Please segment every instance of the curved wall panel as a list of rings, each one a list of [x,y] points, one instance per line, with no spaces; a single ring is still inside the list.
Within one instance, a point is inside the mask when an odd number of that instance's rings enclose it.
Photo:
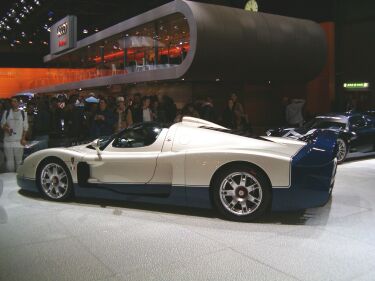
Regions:
[[[222,81],[245,81],[249,82],[268,81],[293,81],[304,82],[312,79],[320,72],[326,62],[326,41],[323,31],[318,24],[310,21],[261,13],[254,13],[234,8],[181,0],[177,0],[120,23],[77,42],[77,47],[65,53],[57,55],[49,55],[44,58],[45,62],[51,61],[70,53],[86,47],[141,25],[175,13],[182,13],[188,21],[190,33],[190,49],[185,59],[180,65],[163,69],[158,69],[84,80],[77,82],[52,86],[33,90],[35,92],[50,92],[81,88],[85,88],[109,85],[164,80],[172,80],[184,78],[191,81],[214,81],[218,78]]]
[[[322,69],[326,61],[326,41],[324,32],[319,25],[311,21],[261,13],[254,13],[239,9],[235,9],[222,6],[212,5],[193,2],[186,2],[192,11],[197,30],[197,44],[194,60],[188,71],[188,77],[192,79],[204,79],[213,80],[217,78],[225,80],[265,81],[269,80],[290,81],[307,81],[315,77]]]

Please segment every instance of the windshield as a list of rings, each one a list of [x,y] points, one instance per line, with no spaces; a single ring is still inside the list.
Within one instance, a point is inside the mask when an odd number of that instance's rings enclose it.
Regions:
[[[100,137],[99,139],[100,143],[99,148],[100,150],[104,150],[108,145],[116,136],[118,134],[112,134],[114,135]]]
[[[119,144],[121,140],[126,140],[127,145],[131,143],[128,147],[135,147],[146,146],[152,144],[156,139],[160,133],[163,127],[159,124],[155,122],[146,122],[142,123],[138,123],[131,126],[117,133],[107,136],[103,136],[98,138],[100,143],[99,148],[102,151],[114,140],[115,147],[125,147]],[[87,148],[94,149],[93,145],[88,145]]]

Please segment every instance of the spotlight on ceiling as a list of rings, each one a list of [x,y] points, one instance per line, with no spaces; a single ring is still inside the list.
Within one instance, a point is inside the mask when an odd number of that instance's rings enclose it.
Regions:
[[[40,1],[36,0],[34,0],[34,3],[39,6],[41,5]]]
[[[25,14],[24,13],[20,13],[19,15],[21,18],[25,18]]]
[[[83,29],[83,33],[86,34],[88,33],[88,30],[87,29]]]
[[[21,22],[19,18],[15,18],[15,22],[18,24],[21,24]]]

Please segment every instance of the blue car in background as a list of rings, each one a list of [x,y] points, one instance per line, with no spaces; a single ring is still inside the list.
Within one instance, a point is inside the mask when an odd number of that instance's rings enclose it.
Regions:
[[[276,136],[303,140],[317,130],[330,130],[338,133],[337,142],[338,147],[337,158],[338,163],[342,163],[350,153],[360,152],[362,153],[375,152],[375,118],[374,111],[370,111],[365,113],[352,112],[340,113],[333,113],[317,116],[299,128],[284,128],[270,129],[265,133],[269,136]]]

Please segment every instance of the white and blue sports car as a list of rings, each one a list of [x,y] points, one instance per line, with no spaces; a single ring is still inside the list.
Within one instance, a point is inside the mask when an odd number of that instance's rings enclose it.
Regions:
[[[197,206],[213,205],[226,219],[248,221],[263,215],[268,209],[279,210],[304,209],[323,205],[329,200],[334,182],[336,170],[336,137],[334,133],[326,131],[311,135],[309,140],[301,141],[275,137],[249,138],[232,134],[229,130],[216,124],[190,117],[185,117],[182,122],[173,125],[169,128],[164,128],[156,123],[144,123],[135,125],[116,134],[96,140],[90,144],[65,148],[53,148],[39,151],[27,157],[19,168],[17,178],[19,186],[24,190],[38,191],[48,199],[58,201],[65,200],[73,196],[118,199],[147,202]]]

